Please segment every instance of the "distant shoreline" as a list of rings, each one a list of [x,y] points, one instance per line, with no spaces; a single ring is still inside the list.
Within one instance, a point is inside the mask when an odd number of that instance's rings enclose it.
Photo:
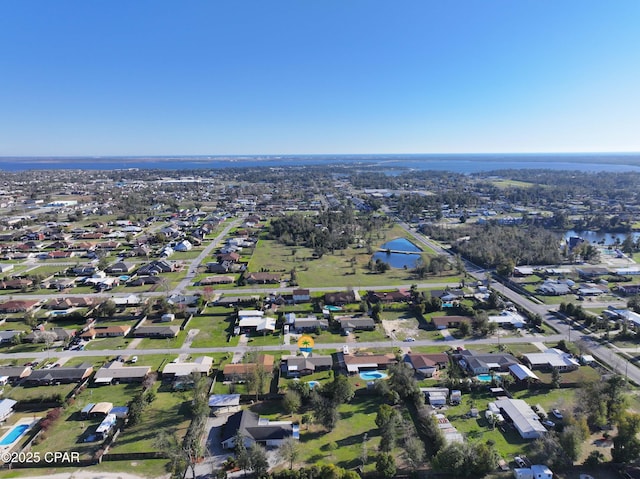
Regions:
[[[108,156],[93,157],[89,156],[46,156],[12,156],[0,157],[0,171],[13,172],[36,170],[60,170],[67,169],[100,170],[150,169],[167,170],[193,170],[239,168],[280,167],[298,167],[334,164],[371,169],[390,170],[428,170],[470,173],[506,169],[521,169],[525,168],[588,171],[610,171],[617,172],[640,171],[640,153],[538,153],[488,154],[427,154],[317,155],[232,155]]]

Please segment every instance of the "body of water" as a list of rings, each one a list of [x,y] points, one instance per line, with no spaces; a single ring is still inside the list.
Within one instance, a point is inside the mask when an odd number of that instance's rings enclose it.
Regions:
[[[30,426],[27,424],[21,424],[14,427],[0,442],[0,446],[4,446],[13,444],[25,431],[29,429]]]
[[[213,169],[256,167],[281,167],[338,164],[374,168],[390,172],[401,169],[448,171],[459,173],[472,173],[505,169],[524,169],[577,170],[587,172],[597,172],[601,171],[618,172],[640,171],[640,153],[603,153],[593,154],[583,153],[581,154],[426,154],[404,155],[330,155],[200,156],[114,157],[0,157],[0,170],[9,171],[19,171],[37,169],[73,169],[96,170],[137,169],[165,169],[172,170]]]
[[[373,260],[375,261],[379,259],[394,268],[414,268],[416,265],[422,250],[410,241],[404,238],[397,238],[382,245],[381,249],[385,250],[388,249],[392,251],[401,251],[406,253],[379,251],[373,255]]]
[[[387,373],[380,371],[375,370],[377,371],[367,371],[359,373],[361,379],[371,381],[379,379],[383,379],[387,377]]]
[[[621,244],[625,240],[629,233],[636,242],[640,236],[640,232],[622,233],[618,233],[594,231],[580,231],[570,230],[565,233],[564,237],[566,241],[571,237],[580,237],[590,243],[599,243],[603,241],[605,245],[613,245],[617,238]]]

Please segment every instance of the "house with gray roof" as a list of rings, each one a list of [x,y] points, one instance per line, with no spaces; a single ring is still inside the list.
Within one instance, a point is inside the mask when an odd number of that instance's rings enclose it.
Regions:
[[[307,357],[301,356],[283,356],[281,359],[281,370],[283,375],[287,377],[298,377],[308,375],[317,372],[330,370],[333,366],[333,358],[329,355],[311,355]]]
[[[290,421],[282,421],[272,422],[267,419],[259,417],[257,414],[247,410],[243,410],[232,415],[228,419],[222,431],[221,443],[224,449],[231,449],[235,447],[235,438],[238,433],[244,438],[245,446],[248,447],[253,443],[257,443],[267,447],[279,447],[289,436],[299,440],[299,426],[294,424]]]

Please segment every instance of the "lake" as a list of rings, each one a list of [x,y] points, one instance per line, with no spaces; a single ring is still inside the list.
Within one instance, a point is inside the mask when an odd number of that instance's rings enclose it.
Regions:
[[[621,244],[629,234],[630,234],[636,242],[640,236],[640,232],[622,233],[617,233],[594,231],[579,231],[571,230],[564,233],[564,237],[567,241],[570,237],[577,236],[582,238],[586,241],[592,243],[597,243],[604,241],[606,245],[613,245],[617,237]]]
[[[379,251],[373,255],[373,260],[375,261],[379,259],[394,268],[406,268],[411,269],[415,267],[422,251],[419,247],[405,238],[397,238],[382,245],[381,244],[381,249],[387,249],[395,251],[403,251],[407,253],[390,253],[383,251]]]

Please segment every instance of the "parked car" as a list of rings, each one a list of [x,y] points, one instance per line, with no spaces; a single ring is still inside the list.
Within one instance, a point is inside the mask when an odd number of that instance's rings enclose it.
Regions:
[[[518,467],[523,468],[527,467],[527,465],[525,461],[521,457],[517,456],[514,459],[514,460]]]
[[[549,420],[545,420],[541,422],[543,425],[549,428],[555,428],[556,424],[552,421]]]
[[[560,420],[564,419],[563,418],[563,416],[561,412],[557,409],[552,409],[552,411],[551,411],[554,417]]]
[[[131,363],[137,363],[138,359],[138,357],[137,356],[133,356],[130,360]]]
[[[404,342],[414,342],[415,340],[416,339],[412,337],[408,337],[404,339]]]

